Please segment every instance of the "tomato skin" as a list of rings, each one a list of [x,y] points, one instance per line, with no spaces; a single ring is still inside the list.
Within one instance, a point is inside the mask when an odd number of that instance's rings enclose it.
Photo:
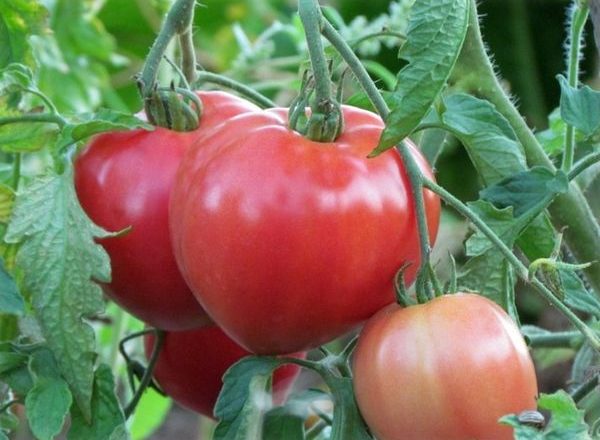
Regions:
[[[353,361],[354,381],[356,399],[363,417],[379,440],[508,440],[513,438],[512,429],[497,422],[500,417],[507,414],[536,409],[537,384],[534,366],[523,338],[511,318],[496,304],[484,297],[474,294],[456,294],[436,298],[428,303],[403,309],[394,304],[385,308],[367,322],[359,338]]]
[[[199,129],[192,132],[177,132],[158,127],[154,131],[138,130],[106,133],[95,137],[90,144],[77,158],[75,164],[75,186],[81,205],[94,222],[109,231],[119,231],[131,226],[132,230],[122,236],[100,240],[111,258],[112,270],[112,282],[104,287],[108,296],[135,316],[156,327],[173,330],[197,327],[209,321],[206,314],[190,292],[179,272],[173,255],[168,230],[168,204],[177,169],[184,154],[191,143],[212,130],[214,126],[234,115],[247,111],[256,111],[257,107],[247,101],[222,92],[199,92],[204,108]]]
[[[154,370],[154,377],[166,394],[183,406],[209,417],[213,417],[213,409],[222,386],[222,377],[229,367],[244,357],[252,354],[235,343],[218,327],[214,325],[192,330],[166,333],[163,346]],[[273,392],[275,404],[283,403],[300,371],[299,366],[292,364],[286,364],[275,371],[273,377]],[[150,357],[154,344],[155,336],[151,333],[145,336],[144,342],[146,357]],[[297,353],[290,356],[305,359],[306,353]]]
[[[212,145],[211,154],[202,154],[199,144],[189,149],[179,170],[170,206],[170,226],[175,255],[186,281],[210,316],[237,342],[250,351],[261,354],[280,354],[309,349],[327,342],[356,327],[382,307],[394,301],[393,280],[396,271],[407,261],[413,262],[406,274],[407,282],[413,281],[418,266],[419,254],[416,220],[408,179],[398,152],[391,150],[373,159],[365,158],[377,144],[384,125],[376,114],[344,105],[345,130],[335,143],[319,143],[308,140],[288,128],[285,110],[279,109],[243,114],[231,120],[205,139],[204,145]],[[435,238],[439,220],[439,199],[431,192],[425,191],[431,240]],[[425,173],[431,177],[431,169],[413,146],[412,151]]]

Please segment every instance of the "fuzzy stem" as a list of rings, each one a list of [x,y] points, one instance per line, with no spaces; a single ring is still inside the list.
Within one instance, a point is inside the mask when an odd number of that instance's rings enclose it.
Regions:
[[[465,90],[476,92],[479,96],[488,99],[504,117],[508,120],[525,151],[526,157],[530,166],[543,166],[553,171],[557,170],[503,88],[495,74],[492,64],[487,54],[481,35],[477,14],[473,12],[470,17],[469,27],[460,58],[452,78]],[[576,258],[580,261],[600,261],[600,228],[586,199],[578,186],[572,183],[569,192],[558,196],[549,208],[553,225],[560,230],[565,228],[565,241]],[[586,277],[600,296],[600,271],[592,267],[584,271]],[[476,0],[472,0],[472,11],[476,11]]]
[[[471,221],[499,250],[513,267],[518,277],[532,285],[541,296],[561,312],[584,336],[596,351],[600,352],[600,340],[593,331],[540,281],[536,278],[529,280],[528,273],[528,268],[515,256],[511,250],[494,232],[482,219],[459,200],[443,188],[430,180],[424,179],[423,182],[424,186],[440,196],[445,201],[462,215]]]
[[[225,76],[205,71],[199,71],[197,74],[196,84],[201,83],[211,83],[225,87],[235,91],[262,108],[271,108],[276,107],[276,104],[267,97],[248,86]]]
[[[579,64],[583,30],[589,14],[589,3],[575,0],[571,9],[571,14],[569,19],[570,25],[567,81],[571,87],[576,88],[578,84],[579,72]],[[571,125],[566,123],[565,140],[565,149],[563,157],[562,170],[568,173],[573,165],[575,145],[575,128]]]
[[[600,162],[600,152],[596,152],[588,155],[575,164],[575,166],[569,171],[568,176],[569,181],[573,180],[580,174],[588,168],[596,163]]]
[[[568,331],[564,332],[559,332],[546,334],[532,335],[528,335],[527,338],[530,346],[534,348],[578,348],[583,343],[583,337],[579,331]]]

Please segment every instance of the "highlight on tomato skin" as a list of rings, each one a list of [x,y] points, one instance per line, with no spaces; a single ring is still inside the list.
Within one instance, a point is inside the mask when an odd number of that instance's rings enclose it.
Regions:
[[[513,438],[512,428],[497,423],[502,416],[527,410],[535,410],[538,391],[535,369],[526,344],[518,328],[504,310],[488,299],[476,294],[460,293],[439,297],[427,303],[403,309],[394,304],[385,308],[368,321],[360,335],[353,360],[354,383],[356,400],[365,421],[379,440],[467,440],[471,439],[508,440]]]
[[[170,206],[170,228],[174,251],[181,271],[194,294],[214,321],[233,339],[248,350],[258,354],[281,354],[313,348],[328,342],[357,327],[382,307],[394,301],[393,281],[397,270],[407,262],[412,263],[404,275],[408,284],[414,280],[420,257],[416,218],[408,176],[398,152],[392,149],[371,160],[366,157],[376,146],[384,126],[380,116],[351,106],[343,106],[345,129],[334,143],[316,143],[289,129],[285,110],[279,109],[245,113],[231,120],[188,150],[177,175]],[[424,193],[431,243],[435,241],[439,223],[440,203],[437,196],[426,189]],[[426,176],[433,178],[431,168],[412,143],[411,151]]]
[[[103,286],[106,294],[123,308],[138,318],[155,327],[168,330],[182,330],[198,327],[211,322],[183,279],[176,264],[169,236],[168,207],[177,170],[184,155],[190,144],[216,129],[220,123],[235,115],[248,111],[254,111],[258,108],[248,101],[224,92],[197,92],[204,104],[200,127],[192,132],[178,132],[159,127],[151,131],[139,129],[125,132],[110,132],[99,135],[80,153],[75,162],[75,187],[80,202],[87,215],[98,225],[111,232],[132,228],[120,236],[99,240],[111,258],[112,282]]]
[[[214,418],[213,410],[222,386],[222,378],[228,368],[241,359],[251,354],[233,341],[218,327],[214,325],[192,330],[175,332],[166,332],[163,345],[154,370],[154,377],[163,391],[181,405],[208,417]],[[300,372],[300,367],[293,364],[286,364],[275,371],[273,375],[273,395],[274,405],[283,404]],[[144,337],[145,357],[150,358],[154,346],[155,336],[151,333]],[[304,359],[306,353],[295,353],[289,356]]]

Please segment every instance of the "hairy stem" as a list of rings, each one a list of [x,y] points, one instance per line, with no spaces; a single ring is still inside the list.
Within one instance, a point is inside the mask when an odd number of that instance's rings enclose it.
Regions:
[[[589,14],[589,3],[575,0],[571,8],[571,14],[569,19],[570,25],[568,59],[567,80],[570,86],[574,88],[578,87],[580,53],[582,42],[583,29]],[[568,173],[573,165],[575,145],[575,128],[571,125],[566,123],[565,140],[565,149],[563,157],[562,170]]]
[[[235,91],[262,108],[271,108],[276,107],[276,104],[267,97],[248,86],[225,76],[205,71],[199,71],[198,70],[196,84],[205,83],[211,83],[225,87]]]
[[[482,40],[477,14],[473,13],[470,18],[469,28],[458,65],[453,76],[457,86],[488,99],[509,122],[523,147],[530,166],[543,166],[555,172],[555,167],[499,82]],[[578,186],[572,182],[568,193],[559,195],[549,209],[554,226],[558,229],[565,229],[565,240],[574,256],[581,262],[600,261],[600,228],[586,199]],[[583,272],[595,290],[600,296],[600,271],[592,266]],[[476,0],[471,0],[473,11],[476,11]]]

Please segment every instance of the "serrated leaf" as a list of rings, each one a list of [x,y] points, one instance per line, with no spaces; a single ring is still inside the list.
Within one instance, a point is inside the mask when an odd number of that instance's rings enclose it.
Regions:
[[[91,423],[88,423],[78,407],[72,408],[72,419],[71,428],[68,434],[68,440],[123,440],[129,437],[124,427],[125,419],[120,405],[115,393],[115,385],[113,375],[109,367],[105,364],[101,364],[96,371],[94,380],[93,395],[91,403]]]
[[[254,437],[247,437],[249,429],[253,428],[254,424],[250,422],[252,418],[257,416],[252,400],[257,393],[264,392],[264,386],[276,368],[286,363],[279,359],[271,357],[261,357],[249,356],[241,360],[228,369],[223,378],[223,386],[215,407],[215,415],[219,420],[214,433],[214,440],[239,440]]]
[[[31,294],[32,304],[45,338],[59,364],[61,371],[86,419],[90,418],[90,401],[92,392],[93,368],[96,356],[93,329],[82,318],[100,313],[104,308],[101,287],[92,280],[108,282],[110,278],[110,268],[108,256],[101,246],[95,243],[94,239],[110,235],[92,223],[79,205],[74,188],[72,167],[68,166],[62,175],[51,174],[36,179],[17,195],[12,219],[4,239],[10,243],[22,242],[17,257],[17,265],[24,274],[24,286]]]
[[[153,126],[131,114],[108,109],[101,109],[97,112],[80,114],[74,116],[71,123],[62,130],[58,144],[59,149],[78,142],[97,134],[110,131],[128,130],[138,128],[142,128],[148,130],[154,130]]]
[[[51,440],[61,431],[72,402],[72,397],[67,383],[61,378],[55,361],[50,351],[42,349],[33,353],[30,362],[30,369],[34,379],[34,385],[27,395],[25,401],[25,408],[30,428],[38,440]]]
[[[568,124],[578,129],[587,138],[595,137],[600,129],[600,115],[597,110],[600,106],[600,92],[594,90],[587,86],[577,89],[570,86],[566,78],[559,74],[557,77],[561,88],[560,111],[562,119]]]
[[[7,271],[3,259],[0,258],[0,313],[4,313],[18,315],[22,315],[25,310],[25,305],[24,300],[12,276]]]
[[[44,28],[44,24],[47,14],[45,8],[38,2],[34,2],[27,0],[6,0],[0,3],[0,41],[2,41],[2,50],[0,53],[0,67],[3,67],[13,62],[25,62],[28,64],[32,64],[30,49],[28,42],[28,38],[31,34],[41,32]]]
[[[585,313],[588,313],[600,319],[600,301],[597,296],[588,291],[583,282],[574,271],[558,268],[558,275],[560,279],[562,289],[565,295],[564,302],[572,308]]]
[[[504,116],[500,114],[490,102],[466,94],[458,93],[444,98],[442,109],[438,110],[432,110],[423,122],[428,125],[432,125],[450,132],[459,139],[465,147],[470,158],[482,179],[485,185],[490,185],[516,173],[527,169],[524,153],[511,126]]]
[[[516,415],[503,416],[500,420],[501,423],[515,427],[515,439],[520,440],[560,440],[564,439],[583,440],[593,440],[588,432],[588,427],[584,420],[584,411],[578,410],[574,401],[565,391],[561,390],[551,395],[542,394],[538,401],[538,406],[542,409],[550,411],[551,415],[549,423],[543,431],[538,430],[537,428],[520,424]]]
[[[544,209],[537,206],[541,204],[544,208],[549,205],[556,195],[568,192],[569,188],[569,182],[565,173],[561,171],[554,172],[544,167],[536,166],[529,170],[517,173],[504,179],[497,183],[486,188],[480,192],[481,198],[489,201],[499,208],[513,207],[514,217],[522,216],[526,212],[536,209],[540,211]]]
[[[455,64],[465,39],[470,11],[470,2],[466,0],[423,0],[415,3],[412,8],[407,35],[407,40],[400,50],[399,56],[410,63],[399,72],[397,85],[394,94],[395,104],[386,120],[386,127],[382,135],[378,146],[372,154],[378,154],[398,143],[412,132],[429,110],[445,85]]]

